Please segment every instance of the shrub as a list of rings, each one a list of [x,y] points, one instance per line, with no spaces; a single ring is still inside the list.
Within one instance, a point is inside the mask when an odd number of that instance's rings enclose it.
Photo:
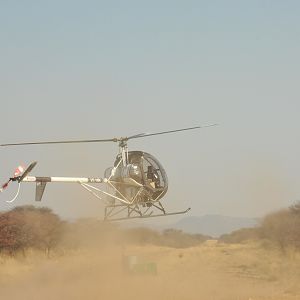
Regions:
[[[254,227],[255,228],[244,228],[231,232],[233,233],[221,235],[219,239],[220,242],[229,243],[241,243],[248,240],[254,240],[258,238],[259,238],[259,232],[258,228]]]

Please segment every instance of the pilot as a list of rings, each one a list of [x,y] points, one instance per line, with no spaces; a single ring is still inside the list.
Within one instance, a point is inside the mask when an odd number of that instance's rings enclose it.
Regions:
[[[153,166],[148,166],[147,173],[147,179],[151,181],[150,184],[152,187],[157,188],[159,187],[160,181],[159,176],[157,170],[154,169]]]

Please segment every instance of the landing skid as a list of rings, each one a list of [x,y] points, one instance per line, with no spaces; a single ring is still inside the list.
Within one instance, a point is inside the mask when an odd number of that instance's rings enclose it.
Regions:
[[[133,219],[138,219],[158,217],[174,215],[184,214],[188,212],[191,208],[185,209],[187,210],[182,211],[167,213],[161,203],[157,202],[158,203],[145,203],[145,206],[141,205],[133,205],[135,206],[122,204],[114,205],[106,205],[104,213],[104,221],[117,221]],[[158,212],[154,214],[153,208]],[[117,217],[121,214],[124,216]]]
[[[98,199],[102,199],[99,194],[100,193],[104,194],[110,198],[106,203],[104,211],[104,221],[118,221],[132,219],[137,219],[158,217],[174,215],[184,214],[188,212],[191,208],[182,211],[167,213],[164,208],[160,201],[136,202],[130,199],[126,199],[121,193],[119,198],[112,194],[106,192],[91,185],[84,183],[80,183],[83,188],[85,189]]]

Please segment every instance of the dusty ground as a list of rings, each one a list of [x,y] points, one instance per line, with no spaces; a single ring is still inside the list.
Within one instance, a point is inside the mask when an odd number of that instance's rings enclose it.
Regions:
[[[290,253],[284,256],[280,253],[271,249],[265,249],[255,244],[237,245],[227,245],[208,242],[200,246],[186,249],[178,249],[150,246],[138,247],[134,246],[107,248],[100,250],[96,248],[79,250],[58,255],[49,259],[44,258],[41,254],[30,254],[25,258],[0,258],[0,299],[31,299],[73,299],[175,299],[201,299],[234,300],[281,299],[291,300],[300,299],[300,254]],[[157,274],[136,274],[132,275],[124,273],[122,269],[122,256],[133,255],[138,257],[141,261],[155,263],[157,267]]]

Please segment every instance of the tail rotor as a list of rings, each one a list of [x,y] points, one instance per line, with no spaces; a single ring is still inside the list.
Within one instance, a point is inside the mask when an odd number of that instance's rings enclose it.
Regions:
[[[27,169],[23,166],[21,165],[16,168],[14,172],[13,177],[10,177],[7,182],[6,182],[2,185],[0,189],[0,193],[1,193],[8,188],[9,184],[14,181],[17,181],[19,185],[18,184],[18,189],[17,193],[13,199],[5,202],[12,203],[17,197],[19,193],[20,189],[20,184],[21,182],[35,166],[36,166],[37,162],[32,162]]]
[[[8,181],[3,184],[0,189],[0,192],[2,192],[6,189],[7,189],[11,181],[15,181],[18,180],[18,179],[24,171],[26,169],[21,165],[19,166],[18,166],[14,172],[14,173],[13,177],[10,177]]]

